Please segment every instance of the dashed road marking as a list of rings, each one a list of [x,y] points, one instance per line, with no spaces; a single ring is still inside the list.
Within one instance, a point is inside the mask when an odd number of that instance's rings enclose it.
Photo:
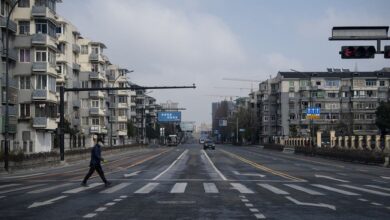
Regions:
[[[383,187],[374,185],[364,185],[366,186],[374,188],[383,190],[388,191],[390,191],[390,188]]]
[[[273,186],[268,184],[257,184],[260,186],[276,194],[281,195],[288,195],[289,193]]]
[[[106,207],[100,207],[94,211],[99,212],[101,212],[106,210],[108,208]]]
[[[184,193],[187,186],[187,183],[176,183],[171,190],[170,193]]]
[[[14,186],[18,186],[22,184],[5,184],[7,185],[2,185],[1,184],[0,189],[3,188]]]
[[[377,195],[386,196],[390,196],[390,194],[388,193],[381,192],[374,190],[363,188],[355,186],[345,184],[341,184],[339,185],[347,188],[354,189],[356,190],[365,192]]]
[[[92,218],[98,214],[95,213],[90,213],[88,214],[83,216],[83,218]]]
[[[153,189],[159,185],[159,183],[148,183],[148,184],[144,186],[135,192],[133,193],[138,194],[145,194],[150,193]]]
[[[69,194],[73,194],[77,193],[93,188],[103,184],[104,183],[93,183],[89,185],[90,186],[84,187],[85,186],[80,187],[65,191],[63,193]]]
[[[206,194],[207,193],[219,193],[219,191],[214,183],[203,183],[204,189]]]
[[[262,214],[254,214],[254,216],[258,219],[266,219],[266,217]]]
[[[378,206],[382,206],[384,205],[379,203],[373,202],[370,203],[373,205]]]
[[[112,206],[116,204],[115,202],[109,202],[104,205],[106,206]]]
[[[253,204],[249,203],[245,203],[245,206],[248,207],[253,207]]]
[[[231,185],[232,185],[234,189],[238,190],[240,193],[247,194],[253,194],[254,192],[245,186],[239,183],[231,183]]]
[[[50,191],[56,189],[65,187],[74,184],[72,183],[64,183],[66,184],[62,184],[46,188],[35,190],[28,192],[30,194],[34,194]]]
[[[368,200],[363,198],[359,198],[358,200],[363,202],[367,202]]]
[[[250,208],[249,210],[252,212],[259,212],[259,210],[255,208]]]
[[[327,190],[331,191],[345,195],[354,196],[358,196],[361,195],[353,192],[348,191],[335,188],[319,184],[312,184],[313,186]]]
[[[117,185],[116,185],[105,190],[100,192],[101,193],[113,193],[122,189],[130,185],[132,183],[121,183]]]
[[[293,184],[283,184],[294,189],[299,190],[297,191],[302,191],[311,195],[324,195],[323,193],[310,189],[297,185]]]

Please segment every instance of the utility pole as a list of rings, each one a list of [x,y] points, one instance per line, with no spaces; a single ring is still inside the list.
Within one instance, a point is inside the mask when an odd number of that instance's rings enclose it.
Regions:
[[[236,121],[236,142],[238,145],[239,138],[238,137],[239,133],[238,124],[238,116],[237,114]]]

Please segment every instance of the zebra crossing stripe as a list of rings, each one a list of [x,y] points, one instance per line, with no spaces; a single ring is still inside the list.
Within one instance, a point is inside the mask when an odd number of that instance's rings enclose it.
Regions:
[[[7,185],[2,185],[1,184],[0,189],[3,188],[14,186],[18,186],[22,184],[5,184]]]
[[[273,186],[268,184],[257,184],[260,186],[276,194],[281,195],[289,195],[289,193]]]
[[[37,185],[33,185],[22,187],[11,189],[6,190],[2,191],[0,191],[0,194],[4,194],[6,193],[18,191],[27,189],[31,189],[32,188],[47,185],[45,184],[35,184]]]
[[[90,186],[84,187],[84,186],[76,188],[66,191],[62,192],[68,194],[73,194],[81,192],[95,187],[104,184],[102,183],[93,183],[89,185]]]
[[[234,189],[238,190],[240,193],[245,194],[253,194],[254,192],[245,186],[239,183],[231,183],[231,185],[232,185]]]
[[[365,192],[377,195],[386,196],[390,196],[390,194],[388,193],[386,193],[374,190],[358,187],[350,185],[345,184],[341,184],[339,185],[347,188],[354,189],[356,190]]]
[[[331,187],[319,184],[312,184],[313,186],[327,190],[331,191],[345,195],[354,196],[359,196],[360,194],[355,193],[348,191],[343,190]]]
[[[206,194],[207,193],[219,193],[219,191],[214,183],[203,183],[204,189]]]
[[[390,188],[383,187],[374,185],[364,185],[366,186],[378,189],[388,191],[390,191]]]
[[[187,185],[187,183],[176,183],[171,190],[170,193],[184,193]]]
[[[49,191],[59,188],[65,187],[73,184],[71,183],[64,183],[66,184],[62,184],[46,188],[34,190],[27,193],[31,194],[35,194]]]
[[[307,193],[311,195],[325,195],[322,193],[311,189],[305,188],[301,186],[293,184],[283,184],[285,185],[292,188],[297,190],[300,191]]]
[[[135,192],[133,193],[138,194],[145,194],[150,193],[153,189],[159,185],[159,183],[148,183],[148,184],[144,186]]]
[[[122,189],[130,185],[132,183],[121,183],[119,184],[114,186],[100,192],[101,193],[113,193]]]

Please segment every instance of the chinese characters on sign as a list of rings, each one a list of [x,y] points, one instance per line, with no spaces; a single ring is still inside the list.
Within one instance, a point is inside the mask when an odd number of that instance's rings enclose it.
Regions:
[[[308,108],[306,111],[306,119],[320,119],[320,108]]]
[[[158,121],[161,122],[180,122],[181,120],[181,112],[159,112],[158,115]]]

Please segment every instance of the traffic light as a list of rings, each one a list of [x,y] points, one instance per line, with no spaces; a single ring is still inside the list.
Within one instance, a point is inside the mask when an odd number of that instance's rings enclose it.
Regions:
[[[373,46],[342,46],[340,53],[342,59],[361,59],[374,58],[376,51],[375,47]]]
[[[390,46],[385,46],[384,49],[384,58],[390,58]]]

